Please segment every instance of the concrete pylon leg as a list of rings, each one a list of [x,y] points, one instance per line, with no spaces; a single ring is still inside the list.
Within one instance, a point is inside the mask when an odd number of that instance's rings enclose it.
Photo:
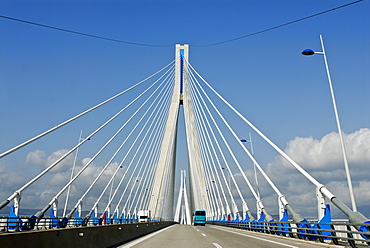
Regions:
[[[188,75],[188,47],[189,46],[185,45],[179,48],[183,50],[184,63],[183,68],[183,104],[184,114],[186,133],[187,144],[188,150],[188,169],[189,173],[190,193],[190,208],[192,212],[196,209],[204,209],[206,213],[210,213],[210,207],[205,179],[205,175],[203,163],[201,158],[199,140],[198,133],[196,127],[195,115],[194,115],[192,102],[193,100],[190,94],[189,80]]]
[[[178,46],[176,46],[175,79],[175,83],[173,91],[172,99],[166,124],[164,136],[162,142],[159,159],[156,168],[154,178],[153,186],[148,208],[152,214],[152,219],[157,220],[164,219],[165,216],[172,216],[173,200],[173,192],[166,196],[165,192],[167,191],[166,187],[170,187],[173,190],[176,155],[176,141],[178,121],[178,115],[180,103],[180,81],[181,77],[180,73],[180,54],[178,50]],[[165,211],[171,211],[171,213],[165,213]]]
[[[173,216],[174,186],[174,179],[176,156],[176,145],[178,122],[179,107],[182,103],[184,107],[184,115],[186,131],[186,137],[188,150],[190,193],[190,207],[191,211],[198,209],[204,209],[208,214],[210,209],[209,204],[205,179],[204,169],[200,153],[198,137],[192,105],[192,101],[190,93],[188,75],[189,47],[187,44],[183,45],[177,44],[175,51],[176,62],[175,63],[175,83],[171,103],[167,120],[159,158],[155,172],[153,186],[148,208],[151,212],[154,220],[168,219]]]
[[[175,222],[179,222],[181,224],[191,225],[190,209],[189,208],[186,184],[186,172],[185,170],[181,170],[181,183],[179,193],[178,200],[175,212],[174,219]],[[182,201],[184,198],[184,202],[185,206],[183,204],[182,206]],[[180,215],[181,213],[181,218],[180,219]],[[181,219],[180,221],[178,220]]]

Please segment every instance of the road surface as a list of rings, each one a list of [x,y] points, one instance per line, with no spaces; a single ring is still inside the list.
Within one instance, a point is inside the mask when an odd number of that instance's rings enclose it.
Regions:
[[[178,225],[173,225],[128,243],[118,246],[118,248],[128,248],[130,247],[137,248],[149,247],[156,248],[225,248],[235,247],[236,248],[244,247],[263,248],[271,247],[278,248],[293,248],[297,247],[301,248],[316,247],[339,247],[343,248],[343,246],[337,246],[333,245],[316,243],[308,241],[269,235],[242,230],[218,226],[212,225],[200,226]]]

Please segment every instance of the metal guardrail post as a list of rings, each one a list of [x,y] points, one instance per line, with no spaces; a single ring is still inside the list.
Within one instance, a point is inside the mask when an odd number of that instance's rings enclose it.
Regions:
[[[324,239],[323,238],[320,224],[319,223],[317,224],[318,230],[317,229],[318,235],[318,240],[322,243],[324,243]]]
[[[288,228],[289,232],[289,237],[294,238],[294,234],[292,232],[292,227],[290,223],[288,223],[288,226],[289,230]]]
[[[332,240],[335,245],[339,245],[339,244],[335,230],[335,228],[333,224],[331,224],[331,229],[334,231],[331,232],[332,238]]]
[[[352,248],[356,248],[356,245],[354,240],[353,239],[353,235],[351,231],[351,227],[348,225],[346,225],[347,231],[348,231],[347,233],[347,237],[348,239],[347,240],[349,244]]]

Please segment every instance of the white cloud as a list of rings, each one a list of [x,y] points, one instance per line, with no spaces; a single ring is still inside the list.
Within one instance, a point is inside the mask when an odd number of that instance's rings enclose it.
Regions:
[[[346,178],[342,152],[338,133],[330,133],[318,140],[311,137],[304,138],[299,136],[290,141],[284,151],[297,163],[317,180],[322,183],[335,195],[348,206],[350,206],[348,186]],[[306,213],[309,208],[313,210],[316,203],[315,192],[315,186],[283,158],[279,154],[267,167],[266,172],[286,197],[292,206]],[[369,204],[370,196],[369,190],[370,166],[370,129],[363,128],[351,134],[344,134],[345,145],[354,188],[358,206]],[[311,215],[317,213],[312,211]]]
[[[71,171],[74,161],[74,155],[72,154],[70,154],[56,165],[52,170],[53,173],[58,173],[67,171]],[[55,162],[68,152],[68,150],[66,149],[62,149],[52,153],[47,159],[45,165],[46,168]]]
[[[26,183],[26,179],[23,176],[22,171],[16,171],[12,170],[2,161],[0,161],[0,180],[1,184],[0,197],[1,201],[6,199],[7,198],[16,190],[21,186]]]
[[[37,165],[39,166],[44,164],[45,163],[45,159],[46,155],[44,151],[38,150],[36,150],[29,153],[26,158],[26,163],[29,164]]]

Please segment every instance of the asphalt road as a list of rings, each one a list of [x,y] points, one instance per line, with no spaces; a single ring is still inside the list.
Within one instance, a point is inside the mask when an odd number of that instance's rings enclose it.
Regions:
[[[212,225],[200,226],[174,225],[120,246],[117,247],[124,248],[132,247],[137,248],[141,247],[166,248],[212,248],[222,248],[233,247],[237,248],[244,247],[262,248],[271,247],[277,248],[312,247],[344,247],[326,244],[316,244],[313,242],[304,241],[257,233],[236,229],[217,226]]]

